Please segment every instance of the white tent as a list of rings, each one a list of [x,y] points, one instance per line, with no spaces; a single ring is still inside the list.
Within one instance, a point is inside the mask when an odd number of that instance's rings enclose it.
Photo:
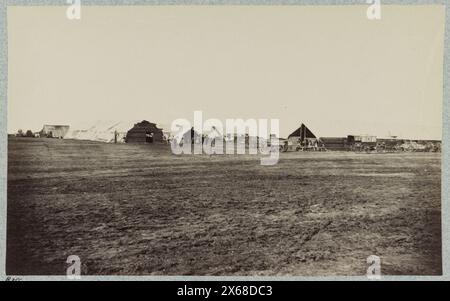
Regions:
[[[112,143],[116,141],[119,143],[125,142],[125,138],[127,133],[136,123],[140,122],[138,119],[134,121],[97,121],[91,124],[79,125],[71,126],[64,139],[89,140],[94,141],[98,141]]]
[[[220,133],[220,132],[216,127],[212,126],[212,127],[204,129],[203,130],[203,134],[204,136],[209,138],[212,139],[223,137],[222,133]]]

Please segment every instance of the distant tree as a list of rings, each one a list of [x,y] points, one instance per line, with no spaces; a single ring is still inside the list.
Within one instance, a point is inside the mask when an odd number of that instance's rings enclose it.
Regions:
[[[25,136],[24,135],[23,131],[20,129],[19,129],[16,136],[21,137]]]
[[[28,137],[34,137],[34,135],[32,131],[31,130],[27,130],[25,136]]]

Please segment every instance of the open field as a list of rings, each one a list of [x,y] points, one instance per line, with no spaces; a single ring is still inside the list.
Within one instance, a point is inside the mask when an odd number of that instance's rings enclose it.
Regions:
[[[258,156],[173,156],[168,146],[111,144],[85,141],[23,138],[9,138],[8,149],[7,274],[26,275],[65,274],[67,256],[76,253],[82,260],[82,274],[123,275],[365,275],[367,267],[366,258],[373,254],[382,257],[382,274],[428,275],[441,274],[441,222],[440,218],[441,186],[440,153],[361,154],[332,152],[318,153],[300,152],[282,153],[278,165],[261,167]]]

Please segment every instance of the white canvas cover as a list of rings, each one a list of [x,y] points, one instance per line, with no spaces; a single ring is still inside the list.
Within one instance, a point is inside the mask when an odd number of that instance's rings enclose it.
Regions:
[[[80,125],[70,126],[68,133],[64,137],[64,139],[89,140],[111,143],[115,142],[115,136],[117,132],[117,143],[123,143],[127,133],[136,123],[141,121],[134,121],[97,121],[91,124]]]

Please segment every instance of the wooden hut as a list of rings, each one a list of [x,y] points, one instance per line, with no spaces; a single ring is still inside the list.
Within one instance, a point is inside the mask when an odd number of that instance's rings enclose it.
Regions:
[[[146,143],[163,142],[164,138],[163,134],[162,129],[158,128],[155,123],[152,123],[148,121],[144,120],[144,121],[135,124],[132,129],[129,130],[126,135],[125,140],[126,143],[141,143],[145,144]]]

